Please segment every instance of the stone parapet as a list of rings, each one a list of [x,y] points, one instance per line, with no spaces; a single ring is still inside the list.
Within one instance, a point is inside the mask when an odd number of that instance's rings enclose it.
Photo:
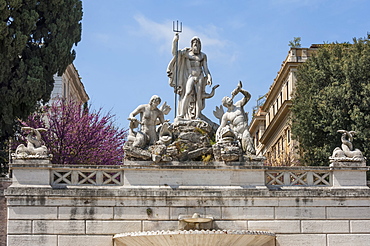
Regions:
[[[59,165],[51,164],[47,161],[43,163],[24,163],[17,162],[10,165],[13,175],[13,186],[33,186],[37,185],[57,187],[74,186],[112,186],[135,187],[153,187],[168,186],[172,188],[210,187],[259,188],[264,189],[268,186],[277,188],[296,187],[311,187],[360,188],[367,189],[366,174],[368,167],[364,166],[333,165],[329,167],[277,167],[263,166],[260,161],[253,160],[249,162],[170,162],[156,165],[152,162],[129,162],[121,166],[111,166]]]

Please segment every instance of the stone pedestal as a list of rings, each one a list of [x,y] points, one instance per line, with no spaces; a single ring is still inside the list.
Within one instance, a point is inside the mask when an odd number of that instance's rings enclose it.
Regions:
[[[189,163],[174,162],[158,165],[154,165],[149,162],[125,162],[124,171],[124,186],[166,186],[174,188],[197,187],[201,186],[208,187],[229,187],[233,186],[237,187],[250,188],[266,188],[265,183],[265,168],[261,165],[250,165],[250,163],[238,162],[230,163],[226,164],[222,162],[187,162]]]
[[[12,187],[17,186],[28,186],[26,185],[35,186],[50,186],[50,170],[52,166],[50,160],[40,159],[15,159],[11,165],[10,163],[10,168],[12,171]]]
[[[331,161],[330,167],[332,171],[332,182],[333,188],[361,188],[368,189],[366,178],[366,172],[370,169],[366,165],[365,159],[361,158],[354,159],[350,158],[332,158]]]

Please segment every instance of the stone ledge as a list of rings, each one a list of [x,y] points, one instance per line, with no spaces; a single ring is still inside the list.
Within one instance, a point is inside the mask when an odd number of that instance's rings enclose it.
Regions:
[[[11,163],[9,163],[9,167],[20,165],[43,165],[41,166],[51,165],[51,161],[49,159],[41,158],[26,158],[24,159],[13,159],[13,162]]]
[[[112,166],[108,165],[103,165],[59,164],[53,164],[46,160],[18,160],[17,162],[8,164],[10,168],[41,168],[64,169],[86,169],[90,170],[113,169],[117,170],[130,169],[141,169],[145,168],[152,169],[229,169],[245,169],[250,170],[255,169],[287,171],[320,171],[318,170],[328,171],[333,169],[338,170],[342,169],[349,170],[369,170],[370,166],[356,166],[344,165],[330,167],[328,166],[269,166],[262,165],[259,161],[233,162],[219,162],[215,161],[209,162],[197,162],[193,161],[185,162],[178,162],[176,161],[157,164],[150,161],[141,161],[137,162],[133,161],[125,161],[125,163],[121,165],[116,165]]]
[[[10,163],[9,166],[11,169],[20,168],[25,168],[29,169],[34,168],[42,168],[55,169],[53,168],[62,169],[86,169],[90,170],[91,169],[95,170],[106,169],[122,169],[122,165],[117,166],[115,165],[85,165],[77,164],[79,165],[69,164],[53,164],[49,162],[48,163],[44,162],[28,162]]]
[[[10,187],[4,191],[5,196],[9,197],[18,196],[29,196],[82,197],[134,197],[138,196],[159,197],[169,196],[184,197],[192,196],[197,197],[237,197],[239,196],[250,197],[324,197],[328,198],[335,197],[357,197],[370,197],[370,189],[359,189],[357,188],[349,189],[325,187],[306,188],[277,190],[259,189],[254,188],[246,189],[240,186],[236,188],[230,187],[231,188],[226,187],[222,189],[218,187],[195,187],[191,189],[174,189],[170,187],[150,187],[124,188],[120,186],[116,187],[84,187],[82,186],[66,187],[62,189],[54,189],[50,187],[23,187]]]
[[[115,197],[115,199],[108,199],[100,197],[81,197],[80,199],[76,199],[76,197],[49,197],[49,199],[39,199],[39,197],[27,197],[12,197],[8,199],[8,206],[40,206],[51,207],[55,206],[62,207],[89,207],[93,206],[104,207],[125,206],[130,207],[144,206],[152,207],[161,207],[169,205],[172,207],[177,207],[188,206],[195,207],[199,206],[210,207],[264,207],[268,206],[277,207],[311,206],[322,207],[370,207],[370,201],[367,197],[352,199],[344,199],[341,197],[322,198],[308,197],[298,198],[300,197],[286,197],[282,198],[270,197],[251,197],[240,199],[235,199],[235,197],[224,197],[220,199],[212,197],[167,197],[152,199],[148,199],[129,197]]]
[[[180,168],[187,169],[191,168],[196,169],[206,169],[229,168],[254,169],[252,168],[260,169],[264,169],[263,162],[256,160],[251,161],[237,162],[232,162],[212,161],[208,162],[194,161],[190,161],[182,162],[176,161],[160,163],[156,163],[149,161],[125,161],[123,168],[158,168],[160,169],[167,168],[171,169],[176,168]]]

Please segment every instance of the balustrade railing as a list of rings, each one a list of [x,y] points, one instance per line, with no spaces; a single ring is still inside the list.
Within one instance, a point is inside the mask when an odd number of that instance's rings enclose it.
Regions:
[[[51,173],[51,186],[66,185],[77,185],[84,186],[89,185],[102,186],[109,185],[118,186],[123,185],[123,181],[124,171],[121,169],[106,169],[102,168],[94,170],[95,169],[79,167],[80,168],[52,168]],[[332,186],[332,178],[330,169],[320,170],[306,170],[302,168],[294,170],[277,168],[278,169],[272,169],[269,167],[264,170],[265,174],[265,185],[270,186]]]
[[[272,170],[270,169],[265,171],[265,184],[268,186],[332,186],[331,170]]]
[[[78,169],[52,169],[51,175],[52,177],[51,181],[51,185],[55,186],[56,185],[123,185],[123,170],[106,169],[108,170],[92,170],[81,168]]]

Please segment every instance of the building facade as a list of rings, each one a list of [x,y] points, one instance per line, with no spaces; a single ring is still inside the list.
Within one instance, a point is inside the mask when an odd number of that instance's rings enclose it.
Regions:
[[[51,95],[51,102],[59,98],[63,98],[69,100],[73,100],[79,102],[81,105],[87,102],[89,99],[88,95],[82,82],[81,83],[81,78],[77,70],[73,64],[70,64],[66,69],[62,76],[55,75],[54,78],[55,83],[54,84],[54,88]]]
[[[288,165],[294,165],[296,158],[295,150],[298,143],[291,138],[290,109],[293,92],[295,87],[297,67],[308,59],[317,49],[318,45],[313,45],[309,48],[291,48],[278,73],[266,96],[264,104],[257,109],[254,115],[249,129],[254,141],[256,148],[257,155],[264,155],[267,159],[268,164],[275,166]]]

